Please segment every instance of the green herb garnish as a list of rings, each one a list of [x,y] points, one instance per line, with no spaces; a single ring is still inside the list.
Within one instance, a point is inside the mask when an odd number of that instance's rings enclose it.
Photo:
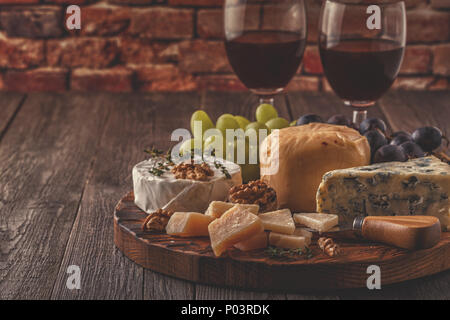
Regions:
[[[312,258],[312,253],[311,249],[307,247],[303,248],[285,249],[273,247],[274,246],[269,246],[265,251],[266,254],[273,258],[283,259],[284,258],[291,258],[295,256],[299,256],[303,255],[308,259]]]

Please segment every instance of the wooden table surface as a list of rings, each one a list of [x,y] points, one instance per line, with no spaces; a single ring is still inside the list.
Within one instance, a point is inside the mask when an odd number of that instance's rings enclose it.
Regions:
[[[191,111],[201,106],[214,118],[223,113],[241,114],[253,119],[257,99],[248,93],[206,93],[112,95],[114,94],[30,94],[0,93],[0,299],[267,299],[450,299],[450,271],[404,283],[384,287],[380,290],[370,291],[366,289],[288,294],[281,292],[253,292],[196,284],[164,276],[142,268],[126,258],[113,244],[113,211],[116,203],[124,194],[132,189],[131,174],[132,166],[147,157],[141,150],[151,145],[166,149],[170,144],[170,134],[176,128],[188,128]],[[391,92],[382,98],[378,106],[369,111],[369,115],[383,118],[392,130],[409,130],[426,125],[436,125],[450,136],[450,91],[444,92]],[[326,118],[334,113],[351,113],[334,95],[321,93],[291,93],[287,96],[277,96],[276,105],[281,116],[291,119],[308,112],[314,112]],[[81,290],[70,290],[65,286],[68,276],[67,267],[75,264],[81,268]]]

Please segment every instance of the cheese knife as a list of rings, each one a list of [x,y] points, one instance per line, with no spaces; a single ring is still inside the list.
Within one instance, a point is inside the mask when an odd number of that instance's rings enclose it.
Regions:
[[[341,225],[335,230],[320,233],[319,236],[324,237],[347,239],[364,239],[410,250],[426,249],[434,246],[440,241],[441,233],[441,226],[438,218],[431,216],[357,216],[351,225]],[[318,231],[313,232],[318,234]]]

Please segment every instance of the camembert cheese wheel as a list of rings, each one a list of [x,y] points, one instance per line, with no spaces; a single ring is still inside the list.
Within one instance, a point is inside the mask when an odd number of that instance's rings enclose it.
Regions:
[[[367,165],[370,161],[370,149],[367,139],[357,131],[348,127],[318,123],[313,123],[306,125],[286,128],[279,130],[278,134],[271,133],[263,142],[260,149],[261,167],[261,178],[276,190],[279,208],[287,208],[295,212],[316,212],[316,193],[324,174],[332,170]]]

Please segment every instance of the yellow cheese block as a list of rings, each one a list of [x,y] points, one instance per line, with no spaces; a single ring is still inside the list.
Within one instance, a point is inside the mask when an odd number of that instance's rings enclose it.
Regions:
[[[272,232],[271,232],[269,236],[269,241],[270,245],[280,248],[292,249],[301,248],[305,248],[306,245],[307,247],[306,238],[304,237],[292,235],[289,235]]]
[[[219,218],[210,223],[208,227],[212,248],[216,256],[219,256],[227,250],[227,249],[240,242],[248,239],[263,231],[264,229],[260,218],[248,210],[238,206],[235,210],[231,209],[226,212]]]
[[[328,231],[334,227],[338,225],[338,216],[334,214],[314,213],[299,213],[294,215],[294,219],[296,223],[309,227],[320,232],[324,232]]]
[[[357,131],[348,127],[318,123],[311,124],[286,128],[279,130],[278,134],[270,134],[263,142],[260,149],[261,169],[261,179],[268,183],[276,191],[279,207],[290,209],[297,212],[316,212],[316,193],[324,174],[332,170],[368,165],[370,161],[370,149],[367,139]]]
[[[268,233],[263,231],[246,240],[240,242],[234,245],[234,247],[242,251],[248,251],[265,248],[268,246]]]
[[[171,217],[168,222],[166,229],[167,234],[183,237],[208,236],[208,225],[214,220],[211,216],[207,216],[201,213],[191,212],[175,212]]]
[[[232,208],[237,205],[237,204],[229,202],[217,201],[212,201],[208,207],[208,208],[205,213],[207,215],[217,218],[221,217],[226,211]],[[255,204],[238,204],[249,210],[254,214],[258,214],[259,210],[259,205]]]
[[[260,214],[259,217],[262,221],[265,230],[267,230],[285,234],[293,234],[295,230],[295,225],[290,209],[282,209],[280,210],[274,211]]]

